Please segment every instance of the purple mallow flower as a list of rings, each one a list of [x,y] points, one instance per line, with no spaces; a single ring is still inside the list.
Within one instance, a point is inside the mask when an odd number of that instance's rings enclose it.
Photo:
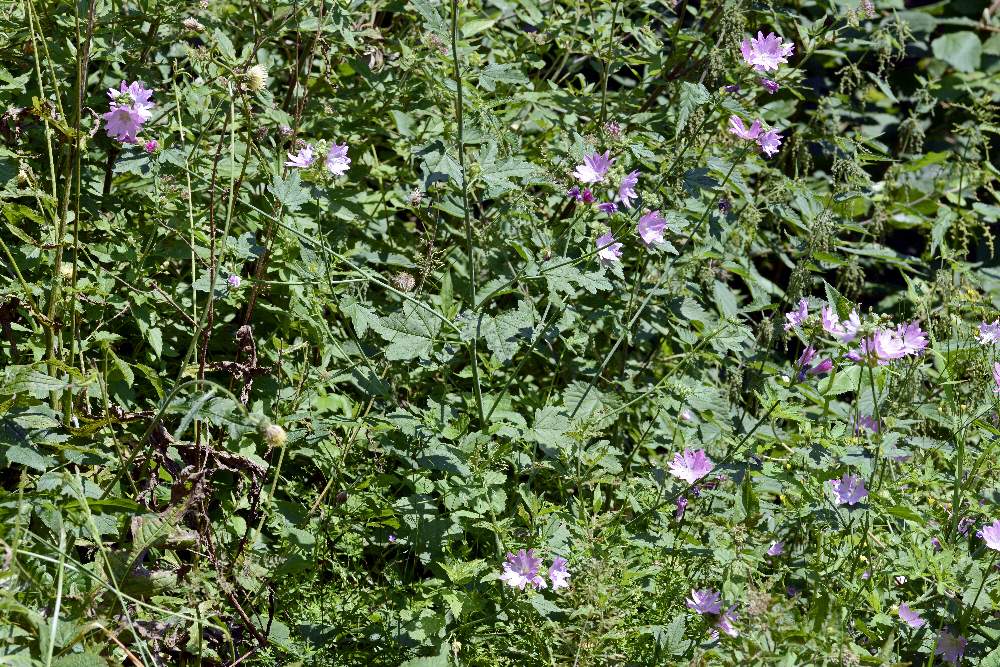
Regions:
[[[736,93],[740,91],[740,86],[737,84],[728,85],[724,86],[724,91],[728,93]]]
[[[721,599],[719,593],[711,589],[698,590],[692,589],[690,597],[686,599],[686,606],[697,613],[702,614],[719,614],[721,611]]]
[[[897,335],[901,341],[903,354],[908,356],[920,354],[928,345],[926,334],[919,325],[918,321],[914,320],[912,322],[898,326],[896,332]]]
[[[235,274],[231,274],[227,279],[227,285],[232,289],[238,288],[241,284],[241,277]]]
[[[605,262],[619,262],[622,255],[622,243],[616,242],[611,231],[609,231],[597,239],[597,254],[600,259]]]
[[[779,65],[787,62],[787,57],[793,54],[794,48],[794,43],[784,43],[782,38],[770,31],[766,37],[758,30],[757,37],[744,40],[740,44],[741,51],[744,61],[758,72],[776,71]]]
[[[991,323],[984,322],[980,324],[978,333],[976,337],[979,342],[984,345],[997,344],[1000,340],[1000,318]]]
[[[607,214],[612,215],[617,212],[617,204],[613,202],[604,202],[598,205],[598,209],[602,212]]]
[[[692,484],[710,473],[715,466],[703,449],[695,450],[685,449],[683,453],[676,453],[670,466],[670,474]]]
[[[735,612],[735,605],[729,607],[726,611],[719,616],[716,626],[719,630],[732,637],[737,637],[739,633],[734,624],[738,618],[737,614]]]
[[[940,655],[944,660],[953,664],[957,665],[963,656],[968,643],[967,639],[960,635],[956,636],[947,631],[941,631],[937,638],[937,644],[933,655]]]
[[[905,603],[898,606],[898,614],[901,620],[909,626],[916,629],[924,625],[927,622],[921,617],[919,613],[911,609]]]
[[[830,484],[832,488],[838,504],[854,505],[869,495],[864,485],[863,478],[845,473],[841,479],[837,480],[831,480]]]
[[[784,551],[783,542],[779,541],[774,541],[771,545],[766,552],[768,556],[772,556],[772,557],[781,555]]]
[[[584,155],[584,163],[576,167],[573,176],[583,183],[594,183],[603,182],[613,162],[610,156],[610,150],[602,154],[596,153]]]
[[[804,298],[800,299],[800,300],[796,310],[786,313],[785,316],[787,321],[784,326],[784,330],[787,331],[796,326],[800,326],[804,323],[808,316],[808,300]]]
[[[771,94],[775,93],[781,88],[777,81],[765,78],[761,78],[760,82],[765,89]]]
[[[1000,520],[995,520],[992,524],[985,526],[981,529],[982,537],[987,547],[994,550],[1000,551]]]
[[[677,498],[676,502],[675,519],[679,521],[683,519],[687,505],[688,505],[688,501],[685,496],[681,496]]]
[[[335,143],[329,148],[325,161],[325,166],[333,175],[338,176],[345,174],[351,163],[351,159],[347,156],[348,148],[348,144],[339,145]]]
[[[626,208],[631,208],[631,200],[637,198],[637,193],[634,187],[638,184],[639,171],[635,170],[624,176],[619,186],[618,195],[619,199]]]
[[[545,580],[538,573],[542,560],[534,557],[533,549],[521,549],[515,554],[508,552],[506,556],[506,561],[503,565],[503,572],[499,578],[512,587],[523,590],[527,585],[537,589],[543,589],[547,587]]]
[[[145,143],[144,148],[146,152],[151,154],[156,152],[159,148],[159,144],[157,140],[151,139]]]
[[[122,80],[119,89],[109,88],[108,95],[111,100],[108,113],[101,115],[105,122],[107,135],[124,143],[134,144],[138,143],[137,134],[141,129],[143,124],[152,117],[150,110],[154,105],[151,101],[152,90],[145,88],[141,82],[135,81],[128,85]]]
[[[769,130],[762,133],[756,140],[763,153],[770,158],[778,152],[781,144],[782,135],[774,130]]]
[[[1000,393],[1000,362],[993,363],[992,374],[995,384],[994,392]]]
[[[856,434],[860,434],[863,430],[867,430],[873,433],[878,433],[880,429],[879,422],[875,420],[872,416],[864,415],[858,415],[855,421],[854,432]]]
[[[664,238],[663,233],[666,227],[666,220],[660,214],[659,210],[654,210],[643,215],[639,220],[637,224],[637,233],[645,244],[649,247],[663,242]]]
[[[286,166],[300,168],[307,168],[312,165],[316,158],[311,144],[304,144],[296,154],[288,153],[288,159],[285,163]]]
[[[732,115],[729,120],[730,128],[730,132],[742,139],[752,141],[757,139],[761,132],[761,124],[759,120],[754,120],[749,129],[746,127],[742,119],[736,115]]]
[[[567,560],[560,557],[555,557],[551,565],[548,570],[548,575],[551,582],[553,591],[569,587],[568,581],[571,574],[566,570]]]

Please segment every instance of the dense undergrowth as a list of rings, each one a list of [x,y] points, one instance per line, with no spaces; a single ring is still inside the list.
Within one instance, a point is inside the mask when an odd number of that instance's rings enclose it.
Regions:
[[[303,0],[299,1],[15,0],[0,10],[0,665],[24,666],[177,665],[875,665],[1000,664],[999,486],[1000,284],[993,237],[1000,212],[995,152],[1000,98],[1000,7],[979,2],[662,0]]]

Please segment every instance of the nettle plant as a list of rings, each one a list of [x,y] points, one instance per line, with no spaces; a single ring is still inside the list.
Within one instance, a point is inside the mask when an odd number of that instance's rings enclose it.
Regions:
[[[993,664],[1000,655],[996,442],[1000,388],[1000,275],[993,266],[992,226],[999,213],[993,155],[1000,48],[995,8],[907,8],[901,3],[596,2],[358,2],[165,4],[25,1],[2,11],[8,49],[0,53],[2,242],[0,420],[0,660],[16,665],[316,665],[889,664]]]

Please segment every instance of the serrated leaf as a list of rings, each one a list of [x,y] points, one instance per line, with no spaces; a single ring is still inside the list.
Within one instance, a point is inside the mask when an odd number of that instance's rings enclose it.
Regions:
[[[302,204],[310,200],[309,192],[301,186],[301,178],[298,172],[294,171],[289,174],[288,178],[282,178],[280,174],[275,174],[272,180],[272,184],[267,187],[268,191],[274,196],[276,200],[282,204],[288,212],[293,212],[299,209]]]
[[[494,91],[497,83],[518,84],[527,83],[528,79],[512,64],[491,64],[480,71],[479,81],[479,85],[486,90],[490,92]]]
[[[675,129],[675,137],[684,129],[691,114],[695,109],[708,102],[711,98],[707,89],[700,83],[691,83],[683,80],[680,85],[680,90],[677,117],[677,123]]]
[[[61,656],[52,661],[52,667],[108,667],[108,662],[101,656],[87,651],[82,653],[74,653]]]
[[[408,301],[401,311],[382,319],[375,328],[389,344],[385,351],[386,358],[391,361],[398,360],[405,360],[428,356],[432,350],[441,327],[441,322],[432,313]]]

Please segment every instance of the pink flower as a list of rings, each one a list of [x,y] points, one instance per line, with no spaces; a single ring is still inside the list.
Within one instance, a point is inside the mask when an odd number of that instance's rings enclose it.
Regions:
[[[995,384],[994,392],[1000,393],[1000,362],[993,364],[992,374]]]
[[[738,617],[735,611],[735,605],[728,608],[725,612],[720,615],[717,622],[717,626],[719,630],[732,637],[737,637],[739,633],[734,624]]]
[[[880,429],[879,422],[872,417],[867,415],[858,415],[855,422],[854,434],[859,434],[864,429],[874,433],[878,433]]]
[[[769,79],[765,78],[761,78],[760,82],[763,86],[770,94],[774,94],[780,89],[780,85],[776,81]]]
[[[508,552],[506,556],[506,561],[503,565],[503,572],[499,579],[512,587],[523,590],[527,585],[537,589],[543,589],[547,587],[545,580],[538,574],[542,559],[535,558],[532,549],[525,550],[521,548],[516,555]]]
[[[829,306],[823,306],[821,309],[821,323],[823,330],[839,338],[845,334],[844,328],[840,321],[839,315],[834,309]]]
[[[814,375],[818,375],[829,372],[833,367],[833,360],[829,358],[822,360],[822,361],[811,368],[807,373]]]
[[[796,326],[800,326],[804,323],[808,316],[808,299],[802,298],[799,302],[797,310],[786,313],[785,316],[787,321],[784,326],[784,330],[787,331]]]
[[[744,124],[743,120],[736,115],[732,115],[729,120],[730,126],[730,132],[734,134],[738,137],[745,140],[756,140],[761,132],[761,125],[759,120],[754,120],[749,129]]]
[[[768,556],[774,557],[783,554],[784,551],[783,546],[783,542],[779,541],[774,541],[771,545],[766,552]]]
[[[1000,340],[1000,318],[992,323],[984,322],[980,324],[977,339],[980,343],[985,345],[990,344],[997,344]]]
[[[759,72],[776,71],[779,65],[787,62],[787,57],[793,54],[794,48],[794,43],[783,43],[782,38],[771,32],[765,37],[762,32],[758,30],[757,37],[741,41],[741,53],[745,62]]]
[[[105,121],[107,135],[124,143],[134,144],[138,142],[137,135],[145,122],[151,118],[150,110],[154,105],[151,101],[152,90],[144,87],[142,83],[137,81],[127,84],[123,80],[118,90],[110,87],[108,94],[111,100],[108,112],[101,116]]]
[[[719,593],[711,589],[698,590],[692,589],[690,597],[686,599],[686,606],[697,613],[702,614],[719,614],[721,610],[721,601]]]
[[[352,160],[347,156],[348,148],[348,144],[339,145],[335,143],[329,149],[326,157],[325,164],[326,168],[335,176],[340,176],[346,173]]]
[[[952,663],[957,665],[964,655],[964,651],[967,646],[968,642],[966,638],[960,635],[956,636],[946,631],[941,631],[937,638],[937,645],[933,655],[941,655],[945,661]]]
[[[159,144],[157,140],[153,139],[146,142],[144,146],[144,150],[148,153],[154,153],[159,148]]]
[[[602,155],[598,153],[588,154],[584,156],[584,163],[576,167],[573,176],[583,183],[594,183],[603,182],[613,162],[610,156],[610,150]]]
[[[838,504],[842,504],[853,505],[868,496],[868,492],[865,487],[863,479],[859,477],[845,473],[841,479],[829,481],[832,487]]]
[[[307,168],[311,166],[316,159],[311,144],[306,144],[300,148],[297,154],[288,153],[288,159],[285,163],[286,166],[300,168]]]
[[[918,628],[924,625],[927,622],[922,618],[918,612],[912,610],[905,604],[900,604],[898,610],[898,614],[901,620],[909,626],[913,628]]]
[[[647,246],[651,247],[655,244],[662,243],[664,239],[663,234],[666,227],[666,220],[660,214],[659,210],[654,210],[643,215],[639,220],[637,226],[637,232],[640,237]]]
[[[602,212],[607,214],[612,215],[617,212],[617,205],[613,202],[604,202],[598,205],[598,209]]]
[[[609,231],[597,239],[597,245],[598,249],[597,254],[600,259],[605,262],[619,262],[622,255],[622,243],[616,243],[611,231]]]
[[[635,170],[625,176],[620,183],[618,193],[619,199],[626,208],[631,208],[631,200],[637,197],[635,187],[638,183],[639,171]]]
[[[676,453],[670,466],[670,474],[692,484],[710,473],[715,466],[703,449],[695,450],[685,449],[683,453]]]
[[[567,560],[560,557],[555,557],[552,564],[548,570],[548,576],[552,583],[552,589],[553,591],[569,587],[568,581],[571,574],[566,570]]]
[[[764,154],[771,157],[777,153],[781,144],[782,135],[772,129],[763,133],[757,138],[757,142]]]
[[[981,531],[983,540],[988,548],[1000,551],[1000,520],[995,520],[992,524],[983,527]]]
[[[227,279],[227,285],[232,289],[238,288],[241,284],[241,280],[240,276],[235,274],[231,274]]]
[[[903,338],[899,337],[896,332],[891,330],[880,329],[875,331],[874,335],[862,340],[857,348],[848,353],[847,357],[854,361],[870,364],[885,365],[906,355],[906,350]]]
[[[898,326],[896,332],[902,344],[903,354],[909,356],[918,354],[924,350],[928,345],[926,334],[919,325],[918,321],[915,320],[907,324]]]
[[[797,362],[798,366],[803,369],[809,365],[816,354],[816,350],[811,346],[807,346],[800,356]]]
[[[861,326],[861,322],[856,309],[851,311],[851,312],[847,321],[842,323],[844,332],[841,336],[841,341],[846,343],[852,341],[856,338],[857,333]]]

